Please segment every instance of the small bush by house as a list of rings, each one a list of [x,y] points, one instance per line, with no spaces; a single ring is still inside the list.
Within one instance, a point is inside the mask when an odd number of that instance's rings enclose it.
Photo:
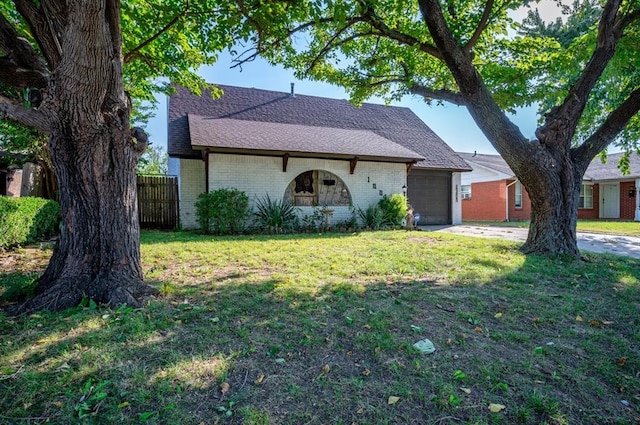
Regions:
[[[249,215],[249,203],[248,196],[243,192],[237,189],[232,188],[226,189],[227,188],[200,194],[196,203],[196,210],[197,218],[201,231],[205,233],[226,234],[233,234],[238,233],[244,230],[246,220]]]
[[[10,197],[0,197],[0,250],[20,245],[39,241],[57,234],[59,230],[60,214],[60,208],[58,202],[41,198],[31,197],[14,198]]]

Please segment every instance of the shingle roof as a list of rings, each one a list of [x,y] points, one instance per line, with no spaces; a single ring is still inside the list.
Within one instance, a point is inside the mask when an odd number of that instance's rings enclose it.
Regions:
[[[461,152],[457,152],[459,156],[463,158],[468,163],[474,163],[510,176],[514,176],[515,175],[506,162],[500,155],[481,154]],[[472,164],[469,165],[473,168]]]
[[[202,96],[195,96],[182,87],[176,87],[177,92],[169,98],[168,152],[170,156],[200,158],[200,153],[192,149],[187,114],[193,114],[205,117],[272,123],[289,124],[335,129],[352,130],[367,130],[415,152],[415,157],[424,159],[415,165],[420,168],[443,169],[458,171],[469,171],[469,167],[457,154],[408,108],[369,104],[364,104],[358,108],[343,100],[301,95],[290,96],[288,92],[280,92],[218,85],[225,92],[219,99],[213,100],[208,92],[203,92]]]
[[[615,153],[613,154],[608,154],[607,162],[603,164],[597,156],[592,162],[585,173],[585,179],[594,180],[603,180],[626,179],[640,178],[640,156],[636,153],[632,153],[629,158],[630,162],[630,173],[624,176],[618,167],[618,163],[623,154],[621,153]]]
[[[211,118],[188,114],[188,119],[192,146],[220,148],[235,152],[247,150],[296,154],[329,154],[335,157],[369,159],[373,160],[392,159],[398,162],[411,162],[423,159],[418,154],[368,130],[351,130],[326,127],[316,127],[293,124],[270,123],[222,118]]]
[[[630,173],[624,176],[618,167],[618,163],[623,153],[608,154],[607,162],[604,163],[597,157],[593,160],[585,172],[584,179],[596,181],[640,178],[640,156],[636,153],[632,153],[630,157]],[[509,175],[514,176],[513,172],[500,155],[475,154],[458,152],[458,155],[470,163],[475,163]]]

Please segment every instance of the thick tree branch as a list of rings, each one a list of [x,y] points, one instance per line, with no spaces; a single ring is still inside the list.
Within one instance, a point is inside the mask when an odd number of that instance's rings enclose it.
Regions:
[[[466,106],[466,101],[464,97],[458,93],[448,90],[440,89],[442,90],[434,90],[419,84],[414,84],[408,87],[409,93],[420,96],[426,99],[430,99],[441,100],[460,106]]]
[[[23,68],[45,74],[47,71],[45,66],[38,54],[28,41],[19,35],[11,23],[7,20],[3,14],[0,14],[0,51],[4,53],[11,61],[17,67]]]
[[[573,155],[577,163],[585,170],[593,158],[604,149],[622,132],[629,122],[632,117],[640,111],[640,88],[636,88],[624,102],[613,111],[609,115],[602,125],[586,140],[578,147],[574,151]]]
[[[572,86],[562,104],[546,115],[545,123],[536,133],[539,138],[544,139],[547,132],[563,131],[566,135],[562,140],[571,140],[575,132],[578,122],[584,111],[590,94],[615,52],[619,40],[623,33],[623,29],[620,24],[620,20],[616,19],[622,0],[608,0],[604,7],[599,24],[596,46],[589,61],[583,70],[576,83]]]
[[[64,19],[66,18],[66,4],[63,2],[58,2],[54,0],[43,2],[43,7],[37,7],[35,3],[29,0],[14,0],[17,10],[27,22],[32,34],[46,59],[50,69],[54,69],[59,64],[62,54],[62,49],[60,43],[60,38],[65,25]]]
[[[532,153],[529,141],[523,136],[518,127],[513,124],[497,104],[473,64],[469,54],[457,43],[448,27],[438,0],[419,0],[420,9],[424,20],[445,64],[452,74],[460,90],[459,94],[474,120],[493,145],[503,157],[521,160],[517,163],[513,162],[509,164],[517,174],[518,170],[513,167],[526,163]]]
[[[32,87],[43,88],[47,86],[48,79],[48,75],[32,69],[29,69],[18,66],[11,60],[7,57],[0,57],[0,82],[13,87],[21,89],[28,87]]]
[[[442,59],[441,53],[439,51],[436,47],[428,43],[423,42],[412,36],[399,31],[390,27],[380,19],[376,15],[372,7],[364,1],[360,1],[363,11],[362,18],[370,25],[388,38],[396,41],[401,44],[418,47],[420,51],[428,54],[438,59]]]
[[[34,109],[28,108],[22,105],[18,102],[5,96],[0,93],[0,118],[14,121],[29,127],[32,127],[44,133],[49,133],[49,123],[45,115],[41,112]]]

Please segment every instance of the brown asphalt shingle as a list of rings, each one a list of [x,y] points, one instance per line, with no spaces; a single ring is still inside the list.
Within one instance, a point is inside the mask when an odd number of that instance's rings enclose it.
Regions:
[[[414,152],[368,130],[351,130],[326,127],[315,127],[293,124],[270,123],[224,118],[211,118],[188,114],[188,119],[192,146],[218,148],[236,152],[244,150],[276,152],[280,153],[321,154],[351,158],[355,156],[377,160],[385,158],[401,162],[410,162],[424,159]]]
[[[187,114],[192,114],[210,118],[222,118],[269,123],[291,124],[312,127],[349,130],[365,130],[376,134],[416,153],[415,158],[425,158],[415,165],[420,168],[441,169],[460,171],[470,170],[469,166],[424,123],[408,108],[369,104],[364,104],[358,108],[343,100],[302,95],[290,96],[288,92],[279,92],[219,85],[224,92],[221,98],[213,100],[208,92],[203,92],[202,96],[194,95],[180,86],[169,100],[168,152],[170,156],[200,158],[200,153],[192,148],[191,144]]]

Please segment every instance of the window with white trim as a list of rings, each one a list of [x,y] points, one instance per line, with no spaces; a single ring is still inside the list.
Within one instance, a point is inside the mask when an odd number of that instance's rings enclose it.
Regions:
[[[516,181],[515,186],[515,193],[514,206],[519,209],[522,208],[522,184],[518,181]]]
[[[593,185],[587,184],[581,184],[580,195],[578,208],[583,209],[593,209]]]
[[[461,185],[461,198],[464,199],[470,199],[471,197],[471,185]]]

